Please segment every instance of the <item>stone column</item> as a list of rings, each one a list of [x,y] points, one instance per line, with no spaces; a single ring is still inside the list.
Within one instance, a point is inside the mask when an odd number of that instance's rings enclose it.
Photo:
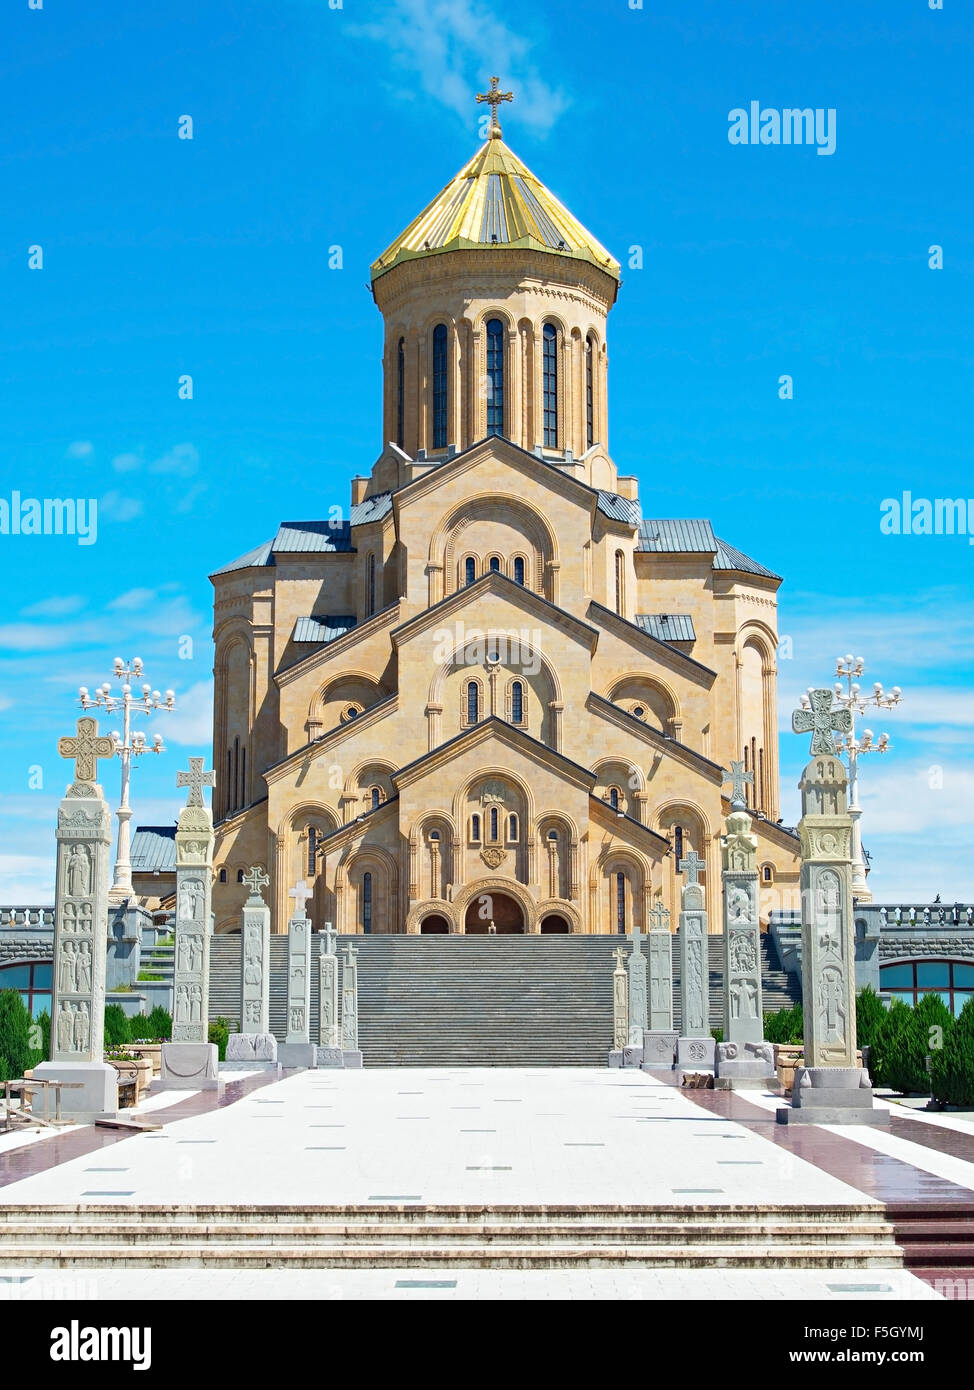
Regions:
[[[681,1031],[677,1046],[677,1068],[690,1071],[708,1071],[713,1069],[715,1044],[709,1029],[709,964],[707,938],[707,919],[704,888],[699,881],[699,873],[704,863],[695,850],[679,861],[678,868],[688,878],[681,889],[681,910],[679,920]]]
[[[644,1036],[643,1069],[671,1068],[676,1056],[677,1035],[673,1025],[672,990],[672,937],[669,928],[669,912],[661,902],[657,902],[650,911],[649,954],[649,1027]]]
[[[745,785],[754,778],[752,773],[744,771],[742,763],[732,762],[730,778],[734,783],[722,846],[724,1015],[722,1043],[717,1046],[717,1076],[722,1089],[766,1088],[774,1076],[773,1047],[764,1041],[757,858],[758,841],[751,828],[751,816],[746,806]]]
[[[61,1081],[72,1088],[62,1091],[62,1116],[85,1124],[118,1111],[117,1072],[105,1062],[103,1051],[111,829],[111,815],[101,786],[96,783],[97,759],[115,756],[113,739],[98,735],[97,720],[87,716],[78,719],[76,736],[59,739],[59,755],[75,760],[74,780],[67,788],[58,810],[51,1038],[51,1059],[33,1069],[36,1080]]]
[[[342,1040],[343,1066],[351,1068],[361,1068],[363,1060],[358,1041],[358,990],[357,963],[358,949],[350,943],[345,948],[342,972]]]
[[[319,957],[320,1008],[319,1017],[319,1045],[317,1049],[317,1066],[343,1067],[342,1043],[338,1020],[338,958],[336,952],[337,934],[329,921],[323,934],[322,951]]]
[[[270,911],[261,894],[261,888],[269,884],[270,878],[255,865],[244,878],[251,890],[243,908],[241,938],[241,1004],[240,1033],[231,1035],[227,1049],[227,1062],[239,1064],[277,1065],[277,1041],[269,1029],[270,939]]]
[[[617,963],[613,976],[613,1048],[609,1056],[609,1067],[623,1067],[629,1036],[628,979],[623,948],[619,947],[612,953]]]
[[[192,757],[189,772],[177,772],[177,785],[190,787],[186,805],[180,810],[176,834],[176,903],[174,933],[174,964],[172,1041],[162,1046],[161,1087],[165,1089],[218,1089],[218,1047],[208,1041],[210,939],[212,934],[211,895],[214,835],[211,812],[203,803],[202,788],[215,785],[214,771],[203,772],[204,758]]]
[[[804,1029],[804,1066],[796,1072],[792,1105],[777,1110],[778,1123],[860,1124],[888,1122],[888,1111],[875,1109],[868,1074],[857,1063],[855,996],[855,941],[852,890],[852,823],[847,804],[847,776],[842,762],[832,754],[834,731],[845,711],[833,711],[831,690],[812,690],[809,709],[795,712],[792,725],[796,732],[813,731],[812,756],[799,783],[802,799],[802,817],[798,827],[802,860],[800,876],[802,911],[802,974]]]
[[[315,1067],[315,1048],[310,1041],[310,952],[311,924],[307,917],[305,906],[307,899],[314,895],[302,879],[291,889],[289,896],[295,900],[295,910],[288,923],[288,957],[286,1039],[278,1048],[278,1059],[284,1067]]]

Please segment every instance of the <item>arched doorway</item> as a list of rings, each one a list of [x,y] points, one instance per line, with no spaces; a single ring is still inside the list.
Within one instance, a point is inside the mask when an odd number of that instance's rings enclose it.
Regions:
[[[552,914],[545,917],[542,921],[540,927],[541,934],[569,934],[571,929],[566,918],[559,914]]]
[[[421,934],[449,934],[449,924],[446,918],[439,914],[432,914],[423,920],[420,927]]]
[[[465,916],[465,934],[488,934],[492,920],[497,934],[524,934],[524,915],[520,903],[513,897],[504,893],[486,893],[474,896],[468,906]]]

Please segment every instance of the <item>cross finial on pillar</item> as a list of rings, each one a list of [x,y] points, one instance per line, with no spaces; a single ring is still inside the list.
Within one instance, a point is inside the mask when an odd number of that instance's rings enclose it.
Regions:
[[[663,905],[662,901],[657,900],[650,909],[649,916],[651,930],[658,931],[669,930],[669,924],[670,914],[668,909]]]
[[[623,970],[625,966],[625,962],[626,958],[624,949],[621,946],[616,948],[616,949],[612,954],[616,961],[618,970]]]
[[[256,900],[263,903],[261,888],[268,885],[270,881],[269,875],[265,874],[260,866],[253,866],[244,877],[243,881],[250,889],[250,901]]]
[[[745,771],[743,761],[731,761],[731,770],[723,775],[722,782],[732,781],[731,798],[731,810],[742,809],[747,809],[746,794],[746,785],[754,782],[753,772]]]
[[[488,93],[476,93],[476,103],[487,103],[491,109],[491,122],[489,134],[489,139],[501,138],[502,133],[500,124],[497,117],[497,110],[500,103],[513,101],[513,92],[502,93],[498,90],[499,84],[499,76],[491,76],[490,81],[490,89]]]
[[[295,916],[307,917],[306,902],[314,896],[314,889],[309,887],[307,883],[302,878],[289,891],[289,897],[295,900]]]
[[[691,850],[685,857],[679,860],[677,865],[679,872],[687,874],[687,882],[691,885],[699,885],[699,871],[705,867],[705,860],[698,856],[695,850]]]
[[[203,771],[205,760],[201,757],[190,757],[189,761],[190,767],[188,772],[184,770],[178,770],[176,779],[177,787],[189,787],[189,793],[186,805],[190,807],[200,807],[204,805],[202,794],[203,786],[215,787],[215,772],[211,770],[206,772]]]
[[[792,712],[792,728],[795,733],[812,732],[811,755],[836,755],[836,748],[833,734],[850,732],[853,726],[853,711],[847,707],[833,708],[833,690],[823,688],[808,690],[808,706]]]
[[[58,751],[61,757],[75,760],[74,781],[92,783],[97,782],[97,761],[115,756],[116,748],[114,740],[108,736],[99,736],[97,719],[89,716],[78,717],[75,735],[59,738]]]

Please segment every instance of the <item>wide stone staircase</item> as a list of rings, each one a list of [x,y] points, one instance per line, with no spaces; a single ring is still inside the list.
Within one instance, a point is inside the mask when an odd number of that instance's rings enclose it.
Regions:
[[[391,1269],[418,1268],[441,1271],[461,1269],[652,1268],[901,1268],[902,1256],[880,1204],[775,1207],[766,1205],[628,1206],[588,1205],[556,1206],[516,1205],[441,1206],[398,1204],[358,1206],[162,1206],[104,1203],[93,1205],[0,1204],[0,1263],[6,1269],[18,1266],[70,1268],[126,1267]]]
[[[359,998],[359,1039],[366,1066],[605,1066],[613,1042],[612,979],[619,936],[497,935],[424,936],[406,934],[339,937],[339,956],[348,942],[358,950]],[[214,937],[211,948],[210,1016],[236,1020],[239,1011],[240,937],[228,935]],[[270,1027],[280,1041],[286,1034],[287,937],[271,937]],[[779,968],[770,938],[762,937],[765,1010],[788,1007],[796,1000],[793,979]],[[723,1017],[722,937],[715,935],[708,938],[711,1026],[719,1027]],[[318,934],[312,937],[311,1037],[318,1039],[319,1007],[317,956],[322,944]],[[679,1028],[679,942],[673,937],[674,1025]]]

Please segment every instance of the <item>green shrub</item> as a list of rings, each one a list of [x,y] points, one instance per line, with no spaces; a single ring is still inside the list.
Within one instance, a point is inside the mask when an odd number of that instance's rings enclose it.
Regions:
[[[140,969],[137,976],[137,981],[142,982],[161,982],[165,979],[163,975],[144,969]]]
[[[790,1008],[764,1014],[763,1030],[766,1041],[783,1045],[799,1045],[803,1043],[803,1012],[801,1003],[797,1003]]]
[[[219,1060],[223,1062],[226,1058],[226,1052],[228,1040],[232,1027],[231,1020],[221,1016],[209,1024],[208,1033],[208,1042],[217,1044]]]
[[[41,1062],[50,1059],[50,1035],[51,1021],[49,1012],[45,1009],[33,1022],[31,1029],[31,1043],[38,1042],[38,1047],[32,1047],[30,1065],[32,1069]]]
[[[945,1040],[944,1048],[934,1052],[931,1071],[932,1092],[935,1099],[946,1104],[969,1107],[974,1105],[974,998],[970,998],[965,1004]]]
[[[856,1023],[857,1043],[859,1048],[872,1047],[881,1026],[886,1017],[887,1011],[875,990],[869,985],[858,992],[856,999]]]
[[[131,1037],[130,1022],[120,1005],[112,1004],[106,1007],[104,1018],[104,1039],[106,1047],[119,1047],[127,1045]]]
[[[172,1028],[172,1017],[161,1005],[155,1005],[141,1025],[141,1037],[155,1041],[167,1041],[171,1038]]]
[[[900,1049],[900,1036],[905,1032],[912,1010],[899,999],[894,998],[878,1028],[871,1046],[869,1072],[874,1085],[892,1085],[889,1076],[890,1057]]]
[[[719,1043],[723,1042],[723,1028],[717,1027],[710,1030],[710,1031],[715,1043]]]
[[[953,1029],[953,1019],[938,994],[923,994],[914,1008],[906,1010],[906,1018],[902,1029],[897,1029],[891,1043],[885,1047],[882,1060],[883,1081],[894,1090],[904,1094],[929,1092],[930,1076],[927,1060],[937,1048],[931,1046],[931,1029],[941,1029],[940,1037],[946,1040]]]
[[[18,991],[6,990],[0,992],[0,1080],[16,1080],[22,1078],[25,1071],[31,1068],[36,1052],[30,1045],[31,1018]]]

